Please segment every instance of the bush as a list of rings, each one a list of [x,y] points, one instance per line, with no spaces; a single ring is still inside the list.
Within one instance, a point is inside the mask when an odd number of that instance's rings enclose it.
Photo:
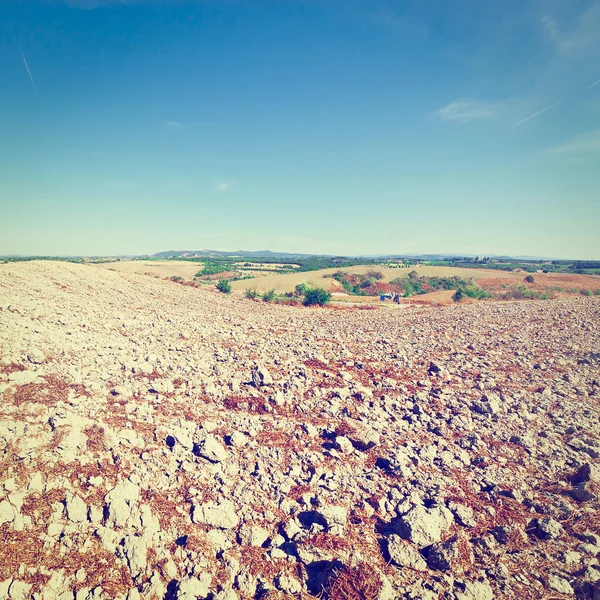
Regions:
[[[534,283],[535,279],[534,279],[533,275],[529,275],[525,277],[525,282],[530,283]]]
[[[322,306],[328,303],[331,299],[331,293],[321,288],[315,288],[306,290],[303,303],[305,306],[318,305]]]
[[[231,285],[228,279],[220,279],[217,284],[216,287],[220,292],[228,294],[231,293]]]
[[[370,271],[366,273],[366,277],[370,279],[381,280],[383,279],[383,273],[379,271]]]
[[[274,288],[264,292],[262,296],[262,300],[265,302],[272,302],[275,298],[275,292]]]
[[[587,289],[584,289],[580,290],[581,295],[587,296],[591,296],[592,294],[591,290]]]
[[[453,300],[456,302],[460,302],[465,296],[463,288],[458,288],[453,296]]]
[[[171,281],[176,282],[181,282],[183,281],[183,277],[179,276],[171,276],[170,279]]]
[[[204,263],[203,269],[197,272],[195,276],[199,278],[217,274],[228,271],[229,265],[210,262]]]
[[[256,299],[259,294],[255,287],[246,289],[245,294],[246,298],[251,299]]]
[[[467,297],[475,299],[481,299],[490,298],[490,294],[481,288],[474,285],[467,286],[458,288],[453,296],[453,300],[456,302],[460,302],[463,298]]]
[[[295,295],[300,296],[304,296],[306,292],[309,288],[307,284],[305,283],[301,283],[295,286]]]

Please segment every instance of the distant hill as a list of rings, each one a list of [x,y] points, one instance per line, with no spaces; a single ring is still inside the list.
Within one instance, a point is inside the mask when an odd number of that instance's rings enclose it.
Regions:
[[[240,250],[236,251],[220,251],[205,249],[206,250],[186,251],[170,251],[160,252],[152,255],[152,257],[159,258],[184,258],[195,257],[218,256],[237,256],[245,258],[292,258],[296,257],[300,258],[304,258],[323,255],[294,253],[274,252],[269,250],[251,251]]]

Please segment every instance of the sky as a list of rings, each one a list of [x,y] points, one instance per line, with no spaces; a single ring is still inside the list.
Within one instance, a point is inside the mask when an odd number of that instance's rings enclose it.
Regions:
[[[145,254],[168,250],[237,249],[353,255],[430,253],[529,255],[600,260],[600,0],[401,0],[1,0],[0,11],[0,254],[71,255]]]

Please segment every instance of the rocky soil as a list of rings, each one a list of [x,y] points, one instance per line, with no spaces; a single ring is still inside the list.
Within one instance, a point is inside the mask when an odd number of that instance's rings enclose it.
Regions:
[[[600,598],[600,299],[582,298],[541,302],[483,303],[399,311],[311,309],[268,305],[138,275],[114,273],[82,265],[35,263],[0,265],[0,599],[213,599],[308,597],[320,594],[333,599],[385,599]]]

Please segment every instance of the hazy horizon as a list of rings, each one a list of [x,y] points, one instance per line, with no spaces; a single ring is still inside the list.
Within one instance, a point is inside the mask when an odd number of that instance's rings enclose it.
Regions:
[[[330,253],[326,254],[310,253],[299,250],[295,251],[284,251],[265,248],[237,248],[233,250],[224,248],[198,248],[194,250],[188,249],[172,249],[153,252],[127,253],[85,254],[50,254],[46,253],[36,254],[24,254],[10,253],[0,254],[0,257],[41,258],[49,257],[64,258],[131,258],[154,257],[159,254],[173,252],[193,253],[198,252],[214,252],[229,255],[234,255],[239,252],[250,253],[268,252],[274,255],[287,255],[328,256],[333,257],[373,259],[391,257],[401,257],[442,256],[450,258],[455,257],[482,258],[487,257],[492,259],[505,257],[538,260],[593,260],[598,260],[594,258],[584,258],[569,256],[545,256],[537,254],[528,255],[524,254],[517,254],[513,255],[494,253],[478,253],[440,252],[436,253],[430,252],[396,252],[385,254],[375,254],[371,253],[355,254]],[[178,257],[164,257],[175,259]]]
[[[0,65],[5,79],[0,124],[0,254],[45,255],[144,254],[148,248],[273,248],[282,252],[345,255],[421,254],[524,255],[600,260],[600,0],[512,0],[499,4],[468,2],[323,1],[245,2],[138,0],[6,0],[0,7]]]

